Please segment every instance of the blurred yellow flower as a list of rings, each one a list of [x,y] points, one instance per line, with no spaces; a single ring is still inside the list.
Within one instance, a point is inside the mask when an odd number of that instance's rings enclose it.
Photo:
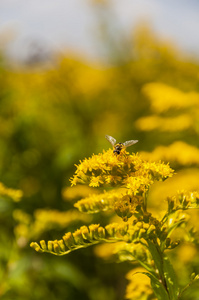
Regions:
[[[197,148],[182,141],[177,141],[175,142],[169,146],[160,146],[156,147],[154,151],[150,153],[148,152],[142,152],[140,153],[143,158],[147,160],[160,160],[174,162],[184,166],[194,164],[199,164],[199,148]]]
[[[76,186],[64,188],[62,191],[62,195],[64,199],[64,200],[69,201],[73,200],[77,198],[80,198],[85,197],[90,194],[93,193],[98,193],[98,190],[92,188],[84,185],[76,185]]]
[[[146,271],[145,269],[140,267],[141,268],[136,268],[127,273],[126,278],[126,279],[130,281],[127,286],[125,298],[130,300],[134,299],[135,300],[145,300],[150,299],[154,300],[157,299],[153,296],[153,292],[151,288],[150,279],[144,274],[141,273]]]
[[[146,84],[143,88],[143,93],[147,96],[151,103],[151,107],[153,111],[160,113],[167,111],[170,109],[177,109],[190,107],[195,106],[199,107],[199,93],[193,92],[185,93],[176,88],[167,85],[162,83],[160,83],[154,82],[156,83],[152,83]]]
[[[173,117],[162,117],[154,115],[143,117],[137,120],[135,124],[139,130],[146,131],[156,130],[163,131],[172,131],[170,132],[176,131],[180,131],[185,130],[192,127],[193,125],[193,118],[191,115],[185,114],[181,114],[181,115]]]
[[[169,179],[163,183],[162,182],[158,182],[151,187],[149,195],[149,201],[154,208],[156,207],[157,213],[161,213],[161,209],[165,209],[167,207],[166,198],[175,196],[177,191],[185,190],[189,192],[196,191],[198,191],[199,173],[199,169],[195,169],[191,168],[193,169],[188,169],[179,171],[173,178]],[[158,199],[161,201],[156,202],[152,199]],[[152,212],[155,214],[155,211]]]
[[[178,256],[180,261],[182,262],[180,263],[187,263],[192,262],[194,258],[198,253],[198,252],[195,246],[194,245],[194,244],[189,243],[185,243],[181,245],[179,246],[181,247],[177,248],[177,250]]]
[[[100,244],[96,246],[95,245],[94,251],[95,255],[101,258],[106,260],[111,259],[109,258],[115,254],[115,249],[118,245],[123,244],[127,244],[123,242],[117,242],[115,243],[108,243]]]
[[[23,195],[23,192],[21,190],[17,190],[15,189],[9,188],[3,185],[4,184],[0,182],[0,195],[3,196],[11,198],[12,200],[16,202],[20,201]]]
[[[62,212],[57,210],[41,209],[36,210],[34,214],[35,219],[31,218],[31,216],[25,213],[21,210],[18,209],[14,211],[13,216],[15,220],[18,224],[15,227],[15,233],[18,239],[22,237],[26,238],[28,240],[33,237],[37,237],[44,232],[57,228],[64,228],[75,222],[91,222],[92,217],[88,215],[82,214],[78,211],[74,209],[65,212],[65,211]]]

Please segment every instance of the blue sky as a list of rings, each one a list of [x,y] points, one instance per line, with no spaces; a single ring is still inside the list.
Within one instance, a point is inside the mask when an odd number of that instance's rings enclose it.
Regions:
[[[12,55],[22,57],[26,54],[28,47],[31,41],[37,41],[53,50],[64,52],[66,48],[70,50],[74,49],[78,53],[85,53],[87,56],[96,54],[98,45],[96,36],[97,20],[96,13],[91,0],[0,0],[0,37],[7,32],[13,32],[14,37],[8,48]],[[170,41],[188,53],[197,55],[199,52],[199,0],[148,0],[107,0],[117,21],[123,28],[127,34],[139,23],[143,21],[147,21],[153,30],[166,40]]]

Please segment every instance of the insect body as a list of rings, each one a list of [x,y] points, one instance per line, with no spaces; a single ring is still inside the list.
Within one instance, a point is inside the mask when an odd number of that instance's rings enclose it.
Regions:
[[[116,143],[116,139],[111,136],[107,135],[105,136],[106,138],[111,144],[114,148],[113,154],[114,153],[118,155],[120,154],[121,150],[134,144],[138,142],[138,140],[130,140],[123,143]]]

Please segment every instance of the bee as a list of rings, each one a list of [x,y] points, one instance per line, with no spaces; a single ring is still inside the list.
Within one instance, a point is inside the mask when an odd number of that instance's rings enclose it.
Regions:
[[[121,150],[134,144],[138,142],[138,140],[130,140],[123,143],[116,143],[116,139],[111,136],[107,135],[105,136],[106,138],[111,144],[114,148],[113,153],[117,154],[118,155],[120,154]]]

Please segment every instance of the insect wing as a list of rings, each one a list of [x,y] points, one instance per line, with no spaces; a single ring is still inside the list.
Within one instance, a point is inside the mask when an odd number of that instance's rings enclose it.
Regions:
[[[116,139],[111,136],[107,135],[105,136],[106,138],[111,144],[113,147],[116,143]]]
[[[137,140],[130,140],[125,142],[122,144],[126,147],[130,147],[129,146],[133,145],[139,141]]]

